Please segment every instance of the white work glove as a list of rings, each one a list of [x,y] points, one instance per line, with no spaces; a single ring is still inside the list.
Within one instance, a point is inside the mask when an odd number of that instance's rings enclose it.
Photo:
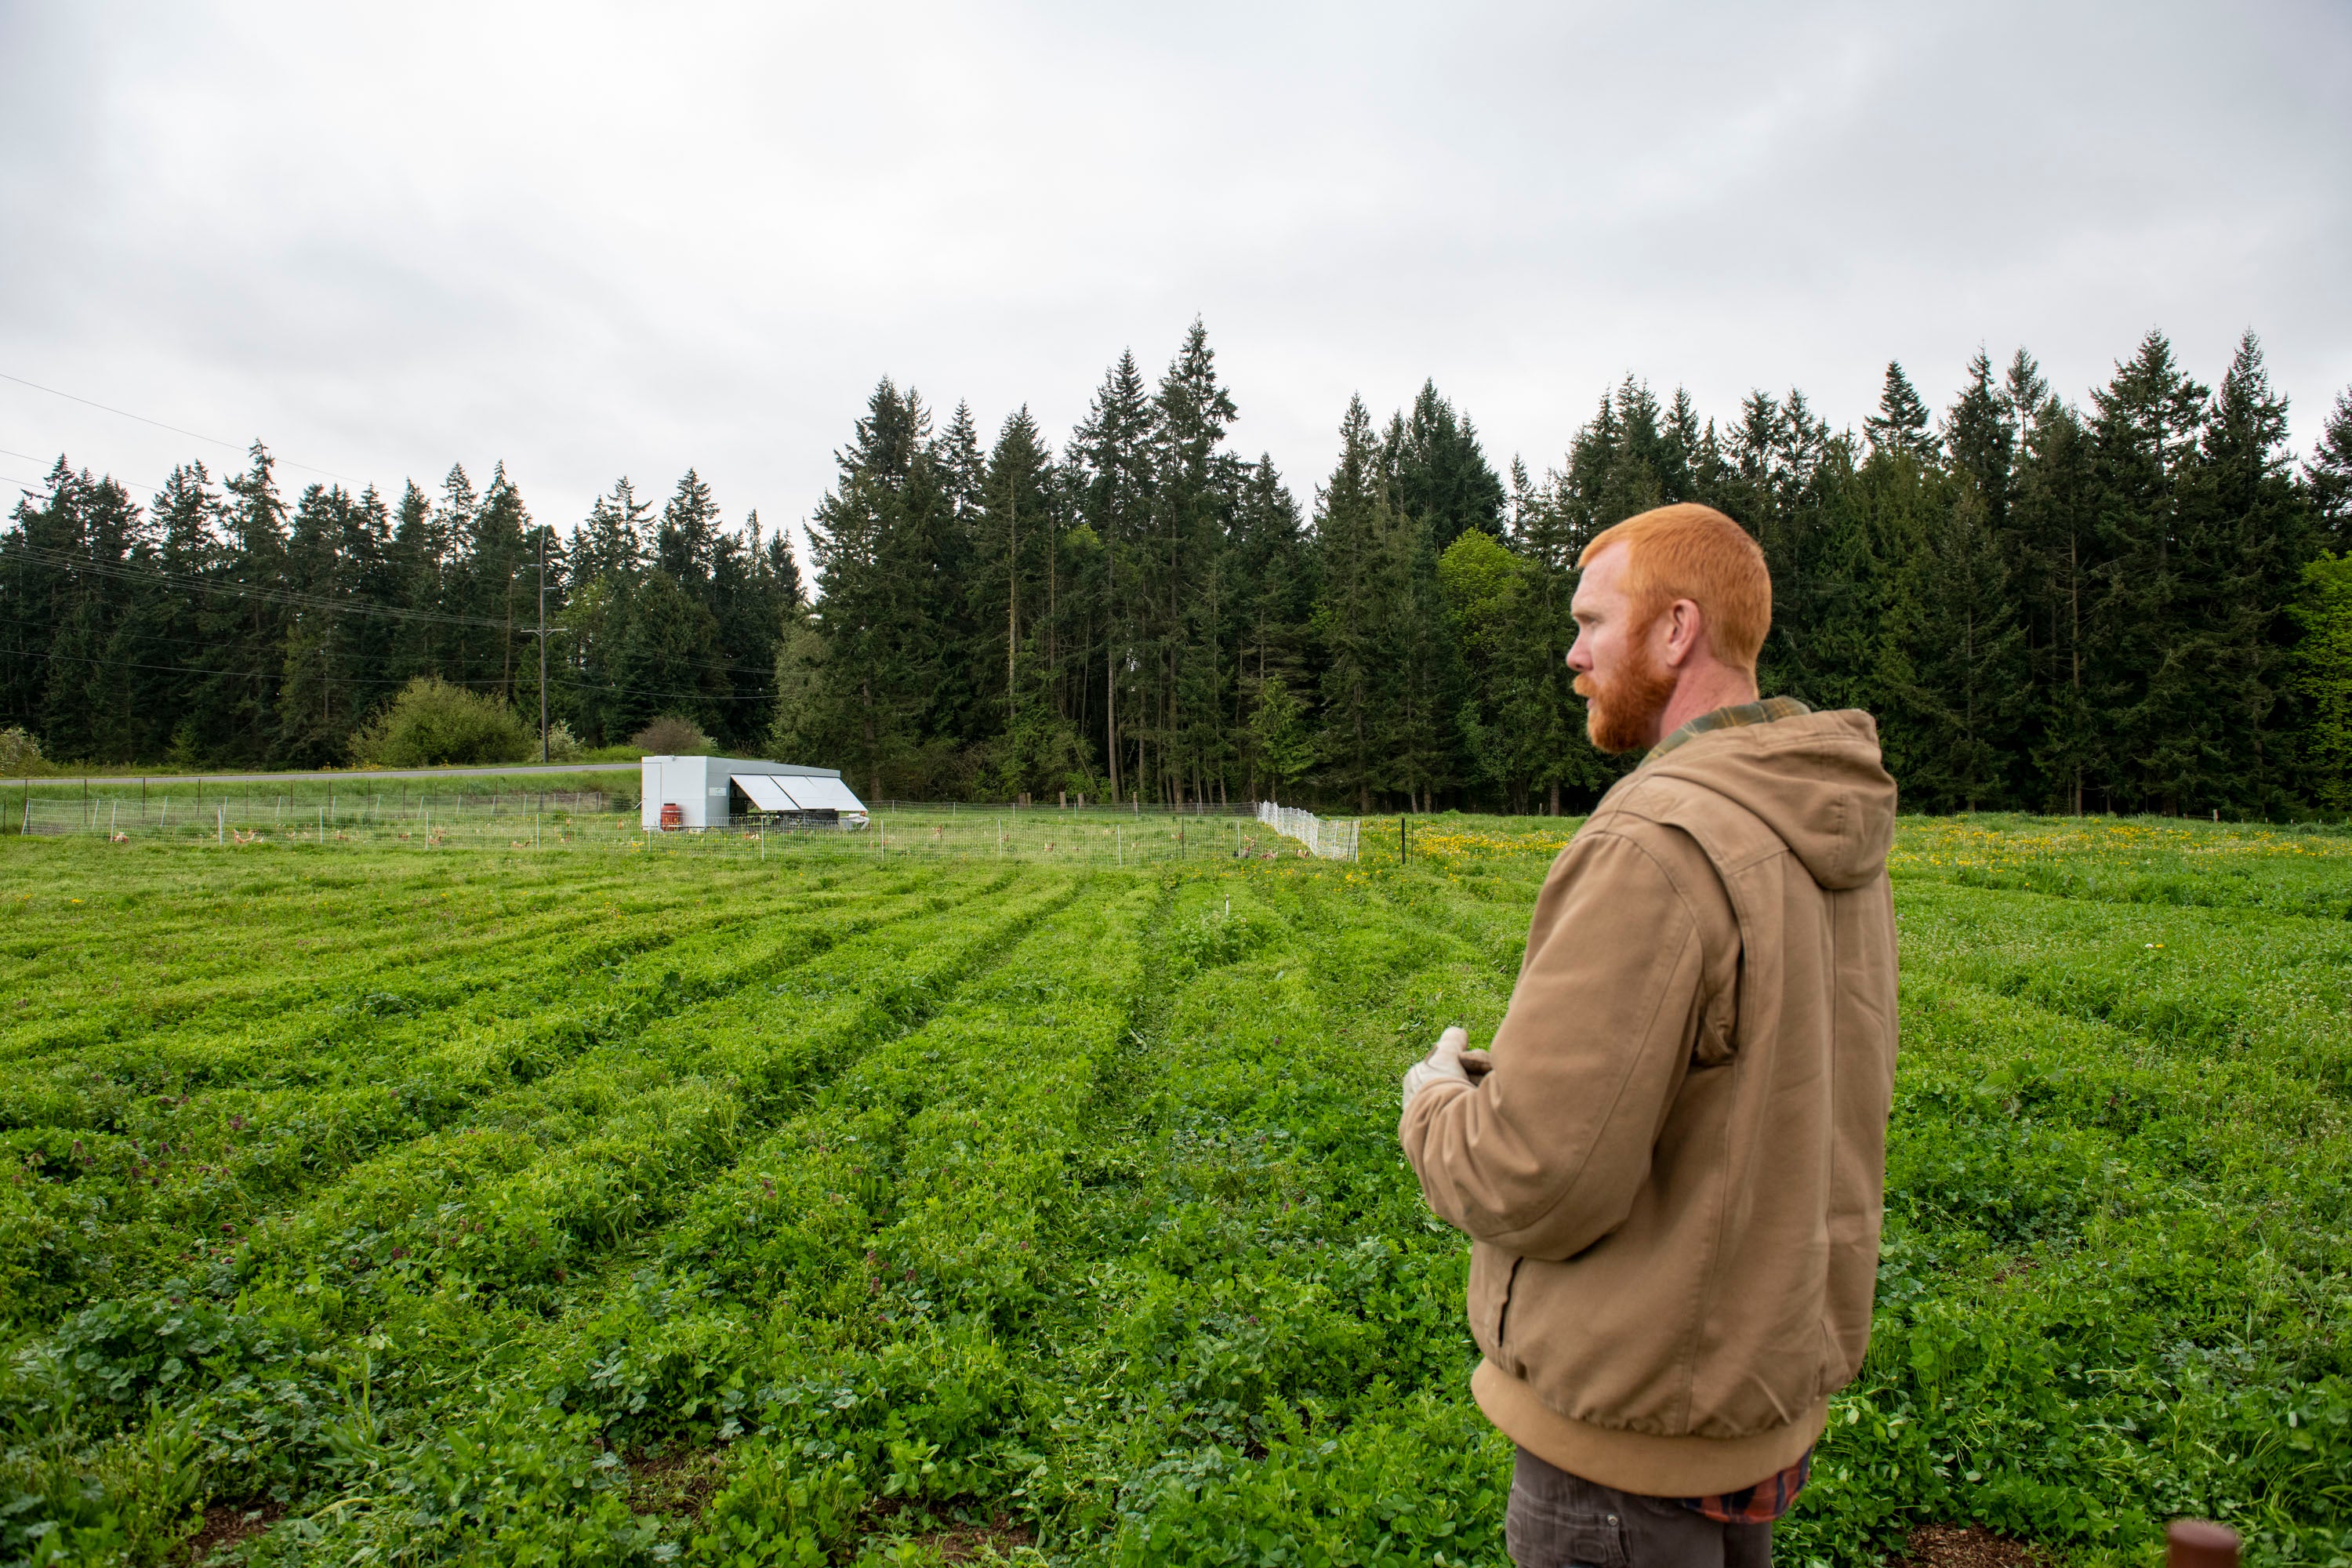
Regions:
[[[1402,1102],[1407,1108],[1424,1089],[1442,1081],[1456,1081],[1467,1086],[1472,1079],[1462,1060],[1468,1038],[1466,1031],[1457,1026],[1446,1028],[1428,1055],[1407,1070],[1402,1080]]]

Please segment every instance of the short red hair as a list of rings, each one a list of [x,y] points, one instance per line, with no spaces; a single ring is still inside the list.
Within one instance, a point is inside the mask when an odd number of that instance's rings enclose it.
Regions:
[[[1698,503],[1677,503],[1643,512],[1604,530],[1587,544],[1577,561],[1581,569],[1611,544],[1627,547],[1625,585],[1643,626],[1679,598],[1698,605],[1712,651],[1719,661],[1752,675],[1771,619],[1771,584],[1763,554],[1756,541],[1723,512]]]

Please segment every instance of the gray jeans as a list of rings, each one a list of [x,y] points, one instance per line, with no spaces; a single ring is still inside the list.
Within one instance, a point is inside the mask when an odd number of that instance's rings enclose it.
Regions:
[[[1624,1492],[1578,1478],[1520,1447],[1517,1454],[1507,1516],[1507,1547],[1518,1568],[1770,1568],[1772,1524],[1725,1524],[1707,1518],[1675,1500]]]

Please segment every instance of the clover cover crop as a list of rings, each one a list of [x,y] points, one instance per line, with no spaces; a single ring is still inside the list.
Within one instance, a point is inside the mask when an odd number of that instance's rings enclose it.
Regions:
[[[1497,1563],[1510,1453],[1467,1401],[1463,1241],[1426,1215],[1393,1141],[1397,1074],[1451,1020],[1489,1032],[1507,1001],[1531,898],[1566,824],[1419,818],[1406,867],[1378,822],[1356,867],[1250,860],[1120,868],[967,858],[663,858],[9,839],[0,860],[0,1563]],[[1983,817],[1906,824],[1895,858],[1905,1013],[1874,1346],[1780,1537],[1785,1562],[1874,1563],[1924,1522],[1978,1522],[2080,1563],[2149,1561],[2164,1518],[2201,1513],[2238,1524],[2260,1563],[2352,1557],[2347,1097],[2352,1090],[2352,839],[2329,832]]]

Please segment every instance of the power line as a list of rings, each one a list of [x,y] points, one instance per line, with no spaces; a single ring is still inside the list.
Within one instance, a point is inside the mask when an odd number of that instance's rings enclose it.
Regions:
[[[352,600],[343,600],[262,586],[84,559],[65,552],[18,542],[0,546],[0,553],[28,560],[35,564],[179,589],[187,595],[226,595],[299,608],[312,608],[340,614],[360,614],[431,623],[502,630],[509,629],[509,622]]]
[[[424,623],[473,627],[516,635],[536,635],[535,628],[515,626],[511,621],[449,614],[352,599],[333,598],[289,590],[226,582],[215,577],[192,576],[116,563],[91,561],[68,552],[24,542],[19,536],[0,542],[0,560],[21,559],[38,565],[175,589],[187,595],[224,595],[300,609],[314,609],[334,615],[364,615]],[[770,668],[736,666],[712,661],[680,659],[677,664],[730,674],[772,674]],[[577,633],[578,628],[558,626],[550,630]]]
[[[45,481],[26,480],[0,475],[0,483],[18,484],[32,493],[53,499],[58,492]],[[132,489],[141,489],[158,493],[165,487],[121,479],[110,472],[93,483],[98,484],[114,483],[128,491]],[[26,456],[24,454],[9,454],[16,456]]]
[[[236,443],[201,434],[33,382],[1,371],[0,378],[24,386],[189,437],[241,452],[249,449]],[[283,466],[324,475],[355,486],[361,482],[339,473],[278,458]]]
[[[289,680],[288,671],[282,667],[273,670],[236,670],[182,665],[166,666],[28,649],[6,650],[6,657],[61,660],[96,666],[185,675],[206,675],[237,679]],[[689,691],[673,691],[566,680],[574,690],[695,700],[766,700],[775,697],[772,692],[757,692],[742,695]],[[412,678],[338,676],[328,678],[330,684],[406,685]],[[511,680],[446,681],[447,684],[474,689],[513,685]],[[133,632],[133,636],[149,637],[153,635]]]

